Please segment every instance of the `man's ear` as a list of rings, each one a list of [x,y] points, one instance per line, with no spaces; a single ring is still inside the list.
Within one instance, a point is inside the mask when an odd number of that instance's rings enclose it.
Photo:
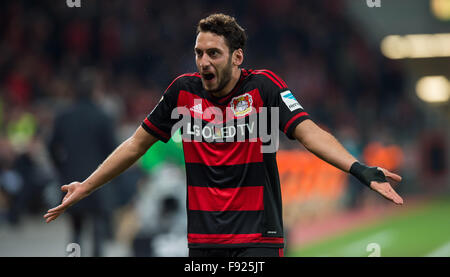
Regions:
[[[232,61],[234,66],[240,66],[243,62],[244,58],[244,54],[242,49],[241,48],[236,50],[233,53]]]

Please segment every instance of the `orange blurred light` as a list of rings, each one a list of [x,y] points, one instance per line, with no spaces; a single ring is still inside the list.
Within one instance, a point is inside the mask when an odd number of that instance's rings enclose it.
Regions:
[[[368,144],[364,150],[363,155],[365,162],[368,166],[377,166],[382,167],[390,171],[398,170],[403,163],[404,158],[402,149],[396,145],[384,146],[378,142],[373,142]]]

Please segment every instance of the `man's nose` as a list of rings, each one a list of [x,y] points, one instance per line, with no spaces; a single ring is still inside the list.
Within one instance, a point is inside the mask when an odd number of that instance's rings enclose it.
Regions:
[[[208,68],[211,64],[209,57],[207,55],[203,55],[199,60],[199,66],[204,69]]]

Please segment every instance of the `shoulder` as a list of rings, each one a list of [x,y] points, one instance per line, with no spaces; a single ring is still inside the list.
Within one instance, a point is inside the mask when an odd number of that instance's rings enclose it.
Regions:
[[[179,90],[189,86],[201,84],[201,76],[200,74],[196,72],[197,73],[187,73],[180,75],[174,79],[173,80],[169,85],[165,91],[165,93],[171,90],[174,90],[179,91]]]
[[[248,70],[244,70],[244,74],[247,74],[246,78],[251,82],[253,82],[261,88],[265,90],[270,90],[279,91],[287,89],[287,85],[281,77],[276,74],[272,71],[267,69],[250,69]]]
[[[281,92],[289,90],[287,86],[283,79],[276,74],[270,70],[264,69],[260,69],[256,70],[246,70],[247,78],[248,89],[252,89],[257,88],[264,103],[268,105],[277,105],[279,96]]]

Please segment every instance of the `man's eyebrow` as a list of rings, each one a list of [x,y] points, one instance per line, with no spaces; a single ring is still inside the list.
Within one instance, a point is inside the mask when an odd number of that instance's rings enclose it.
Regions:
[[[222,50],[218,48],[213,47],[211,48],[206,49],[206,51],[211,51],[212,50],[220,52],[222,52]]]
[[[224,51],[220,49],[215,47],[208,48],[204,50],[197,47],[194,47],[194,51],[203,51],[207,52],[208,51],[213,51],[211,50],[215,51],[222,52]]]

